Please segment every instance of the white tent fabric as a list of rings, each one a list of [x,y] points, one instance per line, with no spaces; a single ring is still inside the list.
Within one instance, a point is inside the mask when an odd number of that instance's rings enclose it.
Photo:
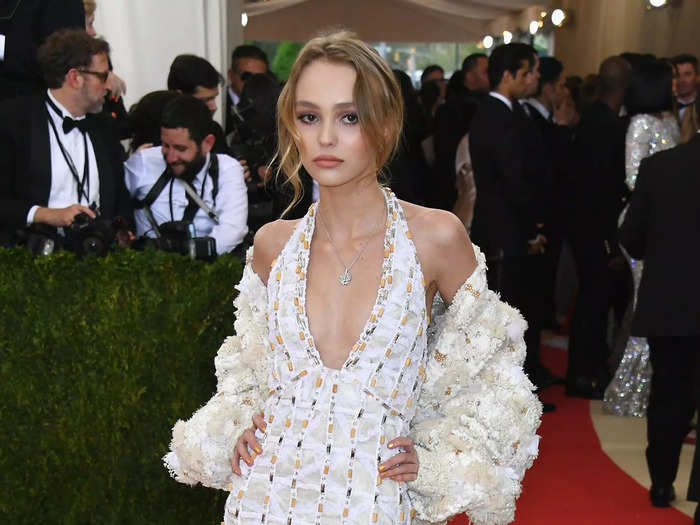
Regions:
[[[366,40],[397,41],[433,41],[437,42],[454,41],[478,41],[490,30],[495,21],[509,25],[518,21],[518,15],[526,9],[532,11],[532,5],[549,5],[551,0],[456,0],[355,0],[350,3],[343,0],[272,0],[248,1],[243,4],[243,10],[249,17],[249,23],[245,30],[246,39],[267,41],[286,40],[304,41],[319,31],[329,27],[345,27],[353,30]]]
[[[111,44],[114,71],[127,82],[125,101],[127,108],[148,92],[166,88],[167,77],[170,65],[178,54],[189,53],[204,57],[225,77],[230,57],[230,50],[241,42],[240,10],[241,0],[98,0],[95,25],[98,32]],[[220,108],[224,99],[222,90]],[[215,116],[220,119],[220,109]]]

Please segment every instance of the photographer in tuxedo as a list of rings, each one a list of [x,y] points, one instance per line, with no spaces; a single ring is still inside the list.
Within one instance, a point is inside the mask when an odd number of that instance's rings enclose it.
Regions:
[[[37,225],[55,228],[70,227],[81,212],[94,219],[98,214],[108,221],[120,216],[128,226],[132,221],[130,201],[124,185],[120,145],[105,132],[104,123],[94,115],[101,110],[105,95],[105,82],[109,72],[108,63],[109,45],[105,41],[91,36],[81,29],[59,31],[51,35],[39,50],[38,59],[48,90],[44,93],[3,102],[0,106],[0,243],[6,246],[16,244],[16,231]],[[129,236],[124,232],[120,240],[125,243]]]
[[[694,412],[700,408],[700,307],[696,299],[700,294],[699,252],[695,241],[700,230],[700,213],[696,204],[700,198],[700,179],[697,168],[700,164],[700,135],[696,134],[689,142],[644,159],[641,163],[636,184],[620,233],[620,241],[632,258],[644,260],[644,270],[639,288],[638,301],[631,329],[632,335],[648,337],[653,372],[647,416],[647,460],[651,480],[650,497],[652,505],[666,508],[675,497],[673,485],[677,472],[682,442],[688,431]],[[700,457],[696,448],[687,500],[700,502]],[[699,514],[696,509],[695,524],[699,523]]]

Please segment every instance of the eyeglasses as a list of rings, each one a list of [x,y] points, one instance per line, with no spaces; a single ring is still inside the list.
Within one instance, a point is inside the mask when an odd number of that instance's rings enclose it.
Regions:
[[[102,83],[106,82],[110,73],[110,71],[106,71],[102,72],[82,69],[78,69],[79,73],[90,74],[96,76]]]

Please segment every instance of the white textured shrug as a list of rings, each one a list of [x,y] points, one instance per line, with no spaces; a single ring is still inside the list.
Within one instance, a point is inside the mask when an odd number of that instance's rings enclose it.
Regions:
[[[539,452],[537,431],[541,416],[541,405],[532,391],[533,386],[522,371],[525,349],[523,335],[527,325],[517,311],[501,301],[495,293],[487,289],[484,257],[475,246],[479,265],[462,286],[447,309],[438,296],[433,306],[427,349],[432,355],[426,368],[426,380],[411,427],[419,458],[418,480],[408,484],[411,504],[416,511],[416,523],[441,522],[458,513],[465,513],[475,525],[507,524],[514,519],[515,499],[520,495],[522,477]],[[174,427],[171,450],[163,460],[173,476],[180,482],[226,489],[233,475],[230,462],[235,442],[245,428],[250,427],[252,415],[260,411],[268,394],[267,379],[269,370],[266,320],[267,290],[248,262],[237,288],[235,334],[224,341],[215,360],[218,383],[216,394],[186,422],[178,421]]]

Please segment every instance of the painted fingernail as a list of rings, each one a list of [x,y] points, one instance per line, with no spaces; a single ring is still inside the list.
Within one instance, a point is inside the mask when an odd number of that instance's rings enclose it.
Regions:
[[[262,450],[258,447],[257,447],[254,449],[257,454],[261,454],[262,452]]]
[[[391,449],[394,448],[395,445],[392,443],[390,443],[386,446]]]
[[[379,471],[381,472],[385,471],[387,467],[385,467],[387,466],[383,464],[379,466]]]

